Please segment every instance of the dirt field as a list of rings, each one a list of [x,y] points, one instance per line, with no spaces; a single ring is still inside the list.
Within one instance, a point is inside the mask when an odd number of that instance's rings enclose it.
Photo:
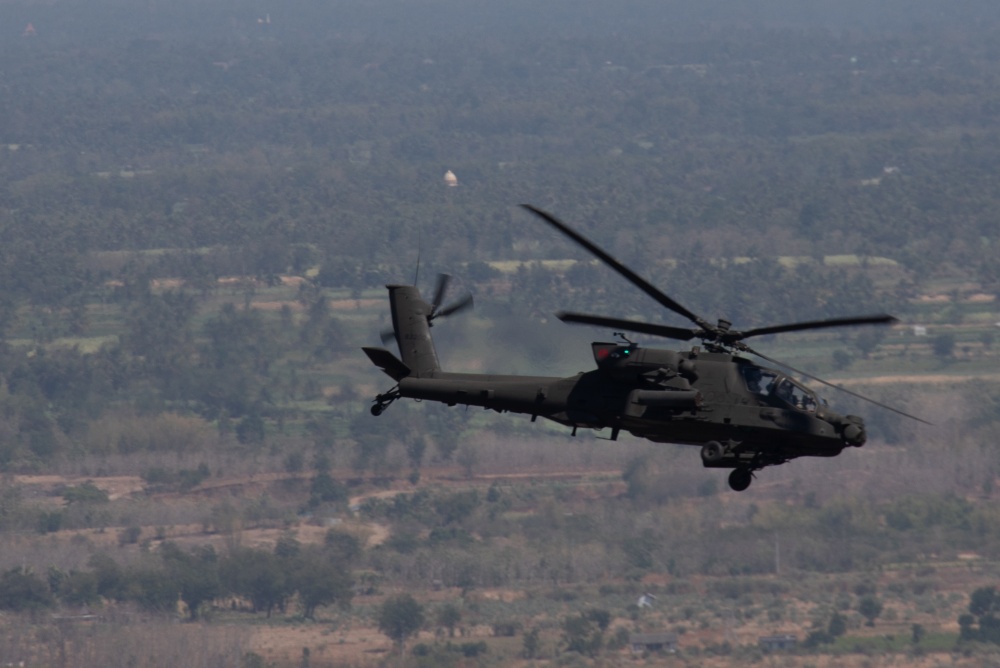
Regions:
[[[389,640],[370,623],[355,617],[328,611],[316,623],[286,618],[267,623],[262,619],[252,619],[251,650],[278,666],[301,666],[304,648],[308,648],[310,666],[383,665],[394,651]],[[558,482],[562,495],[582,503],[605,495],[618,496],[625,490],[618,471],[560,471],[483,475],[468,479],[455,467],[421,470],[421,485],[436,489],[486,489],[494,483]],[[681,655],[669,660],[679,666],[733,666],[742,664],[732,657],[706,655],[703,648],[723,644],[753,647],[760,636],[780,632],[794,633],[801,639],[807,635],[809,607],[803,605],[794,621],[778,628],[764,617],[743,620],[730,630],[716,625],[692,629],[680,639]],[[180,524],[163,527],[143,527],[143,535],[170,540],[185,547],[208,544],[223,552],[235,539],[240,545],[268,549],[290,528],[302,544],[321,544],[328,527],[301,522],[293,526],[239,530],[236,534],[209,533],[203,524]],[[979,666],[983,657],[963,657],[934,652],[923,656],[867,652],[840,656],[810,655],[765,657],[759,665],[793,668],[863,668],[887,666]],[[113,502],[124,503],[149,493],[142,479],[135,476],[91,477],[15,476],[14,480],[35,498],[49,505],[62,503],[57,490],[89,480],[107,493]],[[270,473],[237,478],[212,478],[187,494],[168,492],[153,495],[157,503],[168,504],[200,500],[258,496],[295,475],[286,473]],[[959,563],[935,565],[935,590],[940,596],[963,595],[984,583],[982,570],[976,567],[982,555],[971,553],[961,555]],[[430,587],[414,594],[427,606],[462,600],[462,605],[513,603],[537,596],[540,592],[504,589],[476,589],[465,596],[458,590]],[[853,629],[851,635],[908,637],[914,623],[956,634],[956,623],[944,624],[932,615],[889,605],[875,630]],[[461,641],[482,640],[511,658],[504,665],[555,665],[548,661],[523,662],[513,658],[519,650],[521,638],[494,638],[489,626],[470,628]],[[57,531],[48,537],[55,544],[72,545],[84,538],[93,546],[115,547],[119,532],[88,529]],[[346,518],[338,525],[363,539],[368,549],[385,543],[391,535],[387,525]],[[613,666],[662,665],[662,656],[643,660],[624,650],[605,653],[596,665]],[[384,499],[413,491],[413,485],[399,480],[386,489],[371,489],[350,498],[352,508],[369,499]],[[908,572],[887,571],[878,576],[880,592],[899,582],[908,586],[913,576]],[[555,648],[561,635],[558,618],[544,626],[543,643]],[[389,591],[376,596],[357,597],[355,604],[371,611]],[[664,574],[659,580],[649,575],[646,586],[666,587],[672,579]],[[689,578],[694,587],[708,591],[709,578]],[[408,646],[421,642],[434,643],[433,633],[426,631]],[[736,496],[721,499],[724,505],[740,501]],[[614,623],[629,628],[627,620],[620,617]],[[836,577],[830,576],[830,586],[840,586]],[[941,382],[952,382],[953,377],[943,376]],[[221,619],[216,623],[231,624],[231,620]]]
[[[297,626],[259,626],[253,631],[252,642],[253,650],[268,660],[279,662],[285,665],[296,665],[303,657],[303,648],[309,648],[311,661],[319,665],[327,665],[369,663],[376,664],[392,651],[392,643],[375,628],[354,628],[332,629],[322,623]]]

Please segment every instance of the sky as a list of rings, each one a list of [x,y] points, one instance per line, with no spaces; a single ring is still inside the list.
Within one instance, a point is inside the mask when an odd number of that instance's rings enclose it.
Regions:
[[[84,43],[144,38],[200,40],[253,38],[265,31],[273,38],[286,41],[320,39],[398,39],[482,34],[497,38],[552,36],[558,38],[598,34],[662,35],[663,39],[681,40],[692,31],[726,27],[746,28],[821,27],[833,30],[872,31],[939,29],[953,23],[996,24],[1000,18],[1000,4],[992,0],[787,0],[521,0],[228,0],[55,0],[48,3],[0,0],[0,46],[18,42],[28,22],[37,29],[37,38]],[[270,16],[272,22],[263,26],[258,22]]]

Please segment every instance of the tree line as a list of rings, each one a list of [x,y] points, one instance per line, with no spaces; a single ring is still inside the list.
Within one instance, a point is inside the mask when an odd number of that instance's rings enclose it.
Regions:
[[[304,619],[314,619],[318,608],[334,605],[348,607],[354,594],[353,565],[361,554],[361,545],[352,535],[331,530],[322,545],[303,546],[293,535],[283,536],[271,550],[235,546],[221,555],[208,545],[186,549],[170,541],[161,542],[155,551],[134,563],[123,565],[106,553],[94,552],[89,561],[89,569],[64,571],[52,566],[42,573],[24,565],[0,573],[0,609],[21,612],[39,611],[60,606],[75,609],[100,606],[103,602],[132,603],[145,610],[163,613],[176,613],[181,603],[189,620],[195,621],[206,607],[226,601],[226,605],[271,617],[274,611],[286,612],[292,600]]]
[[[804,30],[698,32],[687,40],[629,39],[626,35],[488,42],[457,36],[445,43],[414,36],[395,44],[326,42],[108,42],[81,60],[71,45],[8,47],[0,137],[8,146],[0,163],[0,226],[7,241],[0,251],[0,276],[11,299],[50,306],[92,300],[117,273],[102,267],[102,253],[184,249],[191,273],[267,275],[350,259],[359,272],[373,265],[399,266],[401,253],[420,244],[426,259],[453,262],[524,259],[526,237],[547,255],[568,253],[559,241],[528,229],[511,207],[529,199],[579,223],[645,270],[666,258],[853,254],[891,257],[921,280],[945,270],[995,282],[996,109],[1000,107],[982,83],[994,77],[990,25],[937,34],[903,30],[887,35]],[[440,181],[446,167],[457,171],[461,186],[447,190]]]

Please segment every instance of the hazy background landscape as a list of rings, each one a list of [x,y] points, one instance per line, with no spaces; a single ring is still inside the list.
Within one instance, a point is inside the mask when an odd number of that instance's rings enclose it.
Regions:
[[[398,657],[380,622],[383,611],[411,594],[424,618],[404,657],[411,665],[625,665],[630,632],[676,636],[681,665],[854,665],[985,665],[997,658],[999,599],[993,600],[1000,550],[997,438],[1000,403],[1000,10],[991,2],[450,2],[157,2],[0,2],[0,661],[36,665],[395,665]],[[766,338],[761,351],[933,422],[928,427],[824,388],[836,409],[865,416],[870,443],[838,458],[766,469],[746,494],[730,493],[720,473],[701,469],[696,449],[605,439],[515,417],[403,402],[374,419],[367,407],[391,383],[360,353],[389,321],[385,283],[418,280],[426,293],[440,271],[476,296],[476,311],[434,327],[439,353],[448,370],[560,375],[593,368],[588,343],[612,334],[555,322],[559,308],[680,323],[633,288],[517,207],[526,201],[568,220],[690,310],[744,327],[863,313],[892,312],[900,325]],[[800,649],[776,658],[760,652],[760,636],[796,634]]]

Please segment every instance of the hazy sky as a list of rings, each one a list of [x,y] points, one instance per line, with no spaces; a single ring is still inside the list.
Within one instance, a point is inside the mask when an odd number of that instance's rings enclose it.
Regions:
[[[556,38],[580,35],[610,33],[662,35],[663,39],[682,39],[692,31],[731,26],[743,28],[821,26],[837,30],[888,30],[937,29],[949,23],[995,24],[1000,16],[1000,4],[993,0],[819,0],[621,0],[405,0],[141,0],[55,0],[49,4],[0,0],[0,45],[21,40],[24,27],[32,22],[40,39],[76,41],[131,39],[146,36],[186,39],[235,39],[257,36],[263,29],[279,40],[344,38],[367,39],[483,34],[501,38],[552,36]],[[262,27],[257,20],[271,16],[270,26]]]

